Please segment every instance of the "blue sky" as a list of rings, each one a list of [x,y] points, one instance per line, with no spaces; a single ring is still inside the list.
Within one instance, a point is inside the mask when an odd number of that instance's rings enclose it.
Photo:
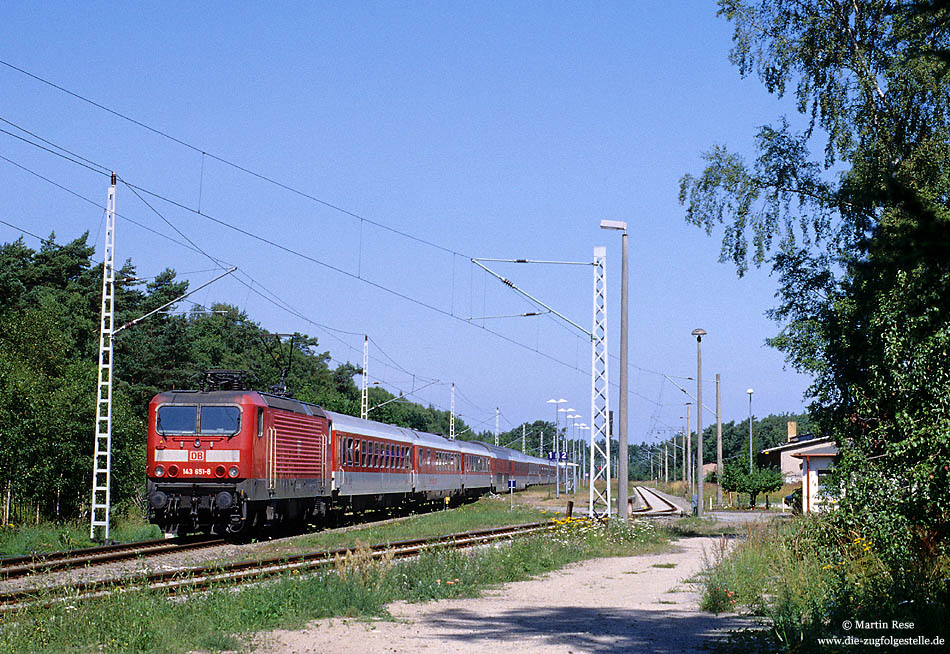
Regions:
[[[703,327],[704,379],[722,373],[724,420],[743,420],[748,414],[747,387],[755,388],[755,415],[801,410],[808,379],[784,368],[782,356],[763,344],[779,328],[762,315],[774,302],[775,280],[759,269],[738,280],[733,267],[718,263],[719,239],[685,223],[677,195],[681,175],[702,170],[701,153],[718,143],[748,154],[756,128],[794,109],[766,93],[755,79],[742,79],[728,61],[731,28],[710,2],[565,3],[261,3],[7,3],[0,11],[0,59],[172,136],[188,148],[0,64],[0,118],[119,173],[121,178],[193,210],[145,195],[157,215],[125,186],[118,188],[117,258],[132,258],[144,277],[171,266],[195,286],[215,275],[210,258],[136,225],[131,220],[181,242],[162,216],[213,258],[239,266],[241,272],[193,296],[197,302],[230,301],[271,331],[311,333],[339,361],[361,362],[362,333],[372,337],[370,375],[392,391],[420,389],[412,399],[448,409],[450,381],[458,384],[457,410],[468,423],[491,430],[499,406],[502,429],[553,415],[548,399],[561,396],[590,421],[590,347],[583,334],[549,317],[480,319],[529,311],[523,300],[468,262],[470,257],[587,261],[598,244],[608,246],[610,351],[619,353],[620,237],[598,228],[600,219],[625,220],[630,229],[630,440],[655,442],[682,425],[684,394],[659,373],[695,391],[695,342],[689,331]],[[88,230],[100,253],[107,178],[0,133],[0,155],[90,200],[92,204],[0,159],[0,218],[35,233],[69,240]],[[590,326],[592,278],[590,267],[500,265],[498,271],[585,327]],[[287,247],[303,258],[207,220],[209,216]],[[289,191],[221,162],[227,160],[300,192]],[[14,240],[21,232],[0,224],[0,241]],[[713,384],[708,383],[703,400],[713,407]],[[271,292],[290,312],[260,297]]]

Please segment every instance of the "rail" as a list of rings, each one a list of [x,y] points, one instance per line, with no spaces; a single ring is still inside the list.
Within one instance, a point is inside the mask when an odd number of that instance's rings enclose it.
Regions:
[[[7,580],[39,572],[47,572],[96,565],[137,558],[193,550],[218,545],[226,542],[223,538],[203,536],[170,540],[160,539],[62,551],[42,554],[8,557],[0,559],[0,579]]]
[[[292,571],[310,571],[333,564],[336,558],[352,552],[352,548],[340,548],[296,555],[207,566],[187,567],[171,571],[156,572],[145,576],[119,577],[76,584],[66,584],[44,588],[41,592],[34,589],[0,593],[0,615],[33,604],[50,605],[68,598],[71,601],[101,597],[117,590],[156,589],[175,594],[188,590],[200,590],[226,583],[252,583]],[[392,552],[392,556],[397,559],[414,557],[433,547],[469,548],[540,532],[550,527],[550,522],[541,522],[444,535],[433,538],[401,541],[371,545],[368,549],[372,559],[380,559]]]

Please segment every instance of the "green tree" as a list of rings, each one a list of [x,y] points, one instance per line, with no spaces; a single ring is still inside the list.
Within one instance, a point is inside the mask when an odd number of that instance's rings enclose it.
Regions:
[[[896,570],[912,552],[928,556],[946,547],[950,530],[950,382],[946,366],[950,326],[950,83],[945,64],[950,41],[950,11],[945,3],[901,2],[897,0],[719,0],[720,13],[735,25],[731,58],[743,75],[757,74],[767,89],[780,97],[790,91],[802,118],[799,130],[786,119],[759,129],[752,163],[719,145],[704,155],[708,165],[700,176],[687,175],[681,180],[680,198],[687,208],[687,220],[708,230],[724,224],[721,259],[733,261],[741,276],[750,265],[770,264],[779,281],[778,304],[769,314],[783,325],[771,342],[797,370],[813,375],[811,412],[824,433],[833,434],[845,454],[840,466],[841,518],[882,545]],[[808,148],[819,144],[823,156],[814,159]]]
[[[782,487],[784,480],[783,475],[777,469],[754,466],[750,469],[748,455],[738,459],[734,459],[726,462],[723,468],[722,485],[724,490],[731,492],[736,492],[748,494],[750,498],[750,508],[755,508],[758,495],[777,491]]]

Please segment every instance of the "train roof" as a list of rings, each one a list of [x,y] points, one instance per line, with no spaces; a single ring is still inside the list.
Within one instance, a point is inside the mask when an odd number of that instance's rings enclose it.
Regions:
[[[236,403],[249,397],[260,400],[267,406],[281,409],[304,415],[326,417],[326,412],[317,405],[301,401],[295,398],[250,390],[220,390],[210,391],[188,390],[173,390],[160,393],[153,398],[152,402],[159,404],[219,404]]]
[[[442,435],[395,426],[322,409],[320,406],[281,395],[248,390],[199,391],[195,390],[171,390],[156,395],[152,401],[158,404],[217,404],[236,403],[249,396],[257,398],[268,406],[306,415],[325,417],[332,421],[334,429],[353,432],[362,435],[398,441],[445,450],[480,455],[487,454],[495,458],[546,465],[551,463],[544,459],[527,455],[515,450],[480,441],[451,440]]]
[[[415,431],[396,426],[363,419],[331,411],[324,411],[325,415],[332,421],[333,429],[352,432],[357,434],[413,443],[418,440]]]

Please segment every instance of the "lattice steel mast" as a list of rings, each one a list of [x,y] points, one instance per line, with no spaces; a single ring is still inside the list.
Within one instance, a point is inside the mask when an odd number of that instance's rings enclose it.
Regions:
[[[455,429],[455,385],[454,381],[451,385],[450,410],[450,429],[449,438],[454,441],[456,437]]]
[[[103,528],[103,540],[109,540],[109,531],[111,496],[112,375],[113,369],[114,296],[115,290],[114,247],[116,175],[112,173],[107,202],[100,326],[94,446],[90,532],[90,539],[95,541],[97,528]]]
[[[361,391],[361,418],[367,421],[369,412],[368,399],[368,363],[369,359],[368,348],[368,335],[364,335],[363,361]]]
[[[591,338],[592,349],[591,380],[591,420],[589,474],[589,515],[594,516],[610,516],[611,500],[609,402],[606,295],[606,247],[595,247],[593,267],[593,316]],[[596,488],[596,483],[599,479],[605,481],[605,488],[603,492]],[[598,439],[603,439],[603,447],[598,443]]]

